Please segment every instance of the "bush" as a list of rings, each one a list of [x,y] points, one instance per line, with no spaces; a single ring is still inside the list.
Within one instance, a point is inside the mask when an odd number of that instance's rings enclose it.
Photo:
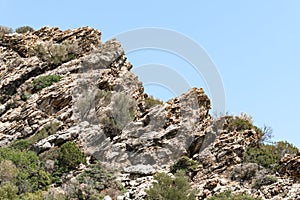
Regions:
[[[0,26],[0,35],[9,34],[13,32],[12,28],[4,26]]]
[[[107,117],[100,118],[99,120],[103,125],[104,132],[106,136],[111,138],[112,139],[119,134],[124,127],[130,122],[135,119],[134,118],[134,114],[135,106],[133,99],[129,96],[125,94],[121,93],[116,93],[118,94],[114,94],[111,98],[112,104],[112,108],[113,108],[111,112],[107,114]]]
[[[98,193],[100,192],[105,195],[110,195],[113,199],[117,198],[117,196],[122,194],[122,190],[124,190],[124,189],[121,183],[120,183],[116,180],[116,176],[114,174],[115,172],[111,169],[105,169],[103,165],[99,162],[92,164],[81,174],[77,177],[77,181],[81,184],[83,184],[89,186],[85,188],[85,192],[83,193],[87,194],[87,198],[90,199],[96,199]],[[104,197],[100,198],[101,199]]]
[[[57,131],[59,126],[59,123],[54,123],[56,122],[52,123],[51,121],[51,123],[44,126],[43,129],[42,129],[32,136],[27,139],[29,142],[29,143],[33,145],[34,144],[43,139],[47,138],[48,136],[56,134]]]
[[[41,191],[38,191],[34,193],[27,193],[19,195],[18,200],[44,200],[43,195]]]
[[[15,183],[18,175],[19,171],[12,161],[8,160],[4,160],[0,162],[0,183],[5,182],[10,182]]]
[[[249,119],[245,119],[240,117],[234,117],[230,119],[226,128],[226,130],[231,131],[241,131],[254,129],[254,130],[262,135],[262,131],[259,128],[252,124],[252,123]]]
[[[244,162],[251,163],[257,163],[257,164],[266,168],[270,170],[276,171],[278,168],[280,160],[286,153],[289,154],[295,154],[299,151],[296,147],[291,144],[287,142],[280,141],[272,145],[266,144],[262,144],[258,147],[248,147],[244,154]]]
[[[147,96],[145,99],[145,107],[149,109],[150,108],[154,107],[154,106],[163,104],[163,102],[158,99],[156,99],[152,96]]]
[[[78,148],[74,142],[66,142],[61,146],[58,159],[59,165],[64,171],[68,171],[76,169],[81,163],[84,164],[86,163],[86,159],[84,153]]]
[[[11,161],[15,165],[18,170],[18,173],[16,179],[16,184],[19,193],[23,193],[37,191],[38,189],[42,189],[51,183],[51,175],[44,171],[42,166],[40,166],[40,162],[38,156],[34,152],[28,151],[21,151],[16,149],[8,148],[0,148],[0,161],[2,162],[6,160]],[[13,182],[13,179],[8,181]]]
[[[16,29],[17,34],[18,33],[23,34],[28,32],[32,32],[35,30],[31,27],[29,26],[23,26]]]
[[[31,146],[32,145],[28,140],[24,139],[22,139],[14,141],[11,145],[12,148],[23,151],[24,150],[29,150],[29,149]]]
[[[192,173],[197,171],[198,167],[198,163],[195,161],[186,156],[182,156],[172,167],[171,165],[171,173],[175,173],[180,170],[184,170],[186,172],[190,172]]]
[[[14,200],[18,197],[17,196],[18,189],[14,184],[7,182],[0,185],[0,199],[3,200]]]
[[[43,129],[39,131],[35,134],[28,138],[24,139],[17,140],[11,144],[11,146],[12,148],[24,151],[25,150],[30,150],[33,145],[34,144],[39,141],[51,135],[56,134],[59,124],[57,123],[52,123],[45,125]]]
[[[206,199],[209,200],[261,200],[261,198],[255,198],[251,196],[250,195],[245,193],[233,194],[231,194],[233,193],[229,190],[226,191],[218,194],[216,194],[213,196],[209,198]]]
[[[59,65],[65,62],[67,62],[75,58],[79,55],[79,50],[78,45],[77,43],[73,43],[70,41],[63,41],[62,43],[58,43],[48,42],[41,43],[35,46],[32,52],[32,55],[35,55],[41,59],[49,64],[55,65]]]
[[[45,76],[41,76],[33,80],[32,85],[35,91],[38,91],[44,88],[51,86],[52,84],[61,80],[61,77],[56,75],[49,75]]]
[[[171,177],[164,173],[158,173],[158,174],[154,176],[156,182],[154,182],[152,187],[148,190],[146,190],[147,195],[146,199],[151,200],[163,199],[166,200],[195,200],[195,195],[196,191],[192,190],[188,180],[188,177],[186,176],[184,171],[179,171],[175,174],[175,178],[174,181]]]
[[[253,188],[258,189],[262,186],[266,185],[270,185],[277,182],[279,180],[274,176],[266,175],[268,176],[264,176],[261,178],[254,180],[253,187]]]

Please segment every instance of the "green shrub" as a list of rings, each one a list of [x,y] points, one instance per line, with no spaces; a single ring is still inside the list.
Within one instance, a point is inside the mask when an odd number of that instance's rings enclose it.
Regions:
[[[35,30],[31,27],[29,26],[23,26],[16,29],[17,34],[18,33],[23,34],[28,32],[32,32]]]
[[[291,144],[287,142],[280,141],[272,145],[268,144],[262,144],[258,147],[248,147],[244,154],[244,162],[251,163],[256,163],[259,165],[271,170],[276,171],[278,168],[280,160],[286,153],[291,154],[295,154],[299,151],[296,147]]]
[[[155,200],[159,199],[166,200],[195,200],[195,195],[196,191],[192,190],[188,180],[189,180],[184,171],[178,171],[175,175],[175,179],[173,179],[165,173],[159,173],[154,176],[156,182],[154,182],[152,187],[148,190],[146,190],[147,195],[146,199],[151,200]]]
[[[38,192],[30,193],[26,193],[19,195],[18,200],[44,200],[43,195],[41,191],[36,191]]]
[[[30,144],[34,144],[39,141],[48,137],[48,136],[56,134],[57,131],[59,126],[59,123],[51,122],[51,123],[44,126],[43,129],[42,129],[35,134],[28,138],[27,140],[28,140]]]
[[[252,122],[247,119],[245,119],[238,117],[234,117],[230,119],[226,128],[226,130],[231,131],[241,131],[254,129],[254,130],[262,135],[262,131],[259,128],[252,124]]]
[[[171,165],[171,173],[175,173],[180,170],[183,170],[187,172],[196,172],[198,168],[198,163],[195,161],[186,156],[182,156],[172,167]]]
[[[160,105],[164,103],[158,99],[156,99],[152,96],[150,95],[146,97],[145,100],[145,107],[147,108],[151,108],[157,105]]]
[[[31,149],[32,145],[41,140],[51,135],[56,134],[59,124],[50,122],[52,123],[45,125],[43,129],[39,131],[35,134],[28,138],[14,141],[11,145],[12,148],[20,150],[27,150]]]
[[[31,142],[25,139],[20,139],[15,141],[11,144],[11,146],[12,148],[23,151],[24,150],[28,150],[31,146],[32,145]]]
[[[14,184],[7,182],[0,185],[0,199],[3,200],[13,200],[17,199],[17,195],[18,189]]]
[[[76,169],[81,163],[84,164],[86,163],[86,159],[84,154],[74,142],[67,142],[63,144],[60,149],[58,161],[59,162],[59,166],[64,170],[68,171]]]
[[[38,91],[44,88],[51,86],[52,84],[61,80],[61,77],[56,75],[49,75],[45,76],[41,76],[33,80],[32,85],[35,91]]]
[[[2,162],[6,160],[11,161],[15,165],[18,170],[18,174],[16,178],[16,184],[19,193],[23,193],[37,191],[38,189],[42,189],[51,183],[51,175],[44,171],[41,165],[38,156],[34,152],[28,151],[21,151],[17,149],[9,148],[0,148],[0,161]]]
[[[209,198],[206,199],[209,200],[259,200],[262,198],[256,198],[252,197],[248,194],[244,193],[235,194],[231,194],[233,193],[229,190],[226,191],[218,194],[216,194],[213,196]]]

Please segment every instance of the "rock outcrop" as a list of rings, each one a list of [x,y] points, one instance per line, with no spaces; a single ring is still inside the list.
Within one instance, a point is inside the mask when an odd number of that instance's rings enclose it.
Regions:
[[[248,147],[257,145],[262,136],[254,128],[240,131],[226,129],[227,117],[214,120],[209,113],[211,105],[208,96],[204,93],[203,89],[193,88],[180,96],[151,106],[147,105],[147,101],[150,97],[144,93],[143,85],[130,70],[132,66],[128,61],[120,43],[114,39],[101,43],[101,33],[97,30],[87,27],[71,30],[62,31],[57,28],[45,27],[34,32],[23,34],[10,34],[0,37],[0,147],[7,146],[16,140],[33,137],[50,124],[54,123],[59,127],[56,133],[40,139],[33,144],[32,150],[39,154],[43,153],[60,146],[67,141],[75,141],[90,160],[98,160],[108,166],[112,166],[119,171],[119,179],[128,191],[117,199],[142,199],[146,197],[145,189],[151,186],[155,172],[169,172],[171,166],[182,156],[186,156],[197,162],[199,166],[191,178],[193,187],[199,191],[197,198],[204,199],[212,195],[229,189],[235,192],[245,192],[264,199],[300,199],[299,173],[300,163],[299,155],[288,155],[281,160],[280,174],[271,174],[261,167],[254,163],[243,164],[243,154]],[[60,80],[47,87],[37,89],[34,84],[34,80],[49,75],[59,76]],[[54,160],[47,160],[48,165],[54,165]],[[260,187],[253,187],[258,184],[259,180]],[[278,181],[273,182],[275,177]],[[268,177],[272,175],[273,179]]]

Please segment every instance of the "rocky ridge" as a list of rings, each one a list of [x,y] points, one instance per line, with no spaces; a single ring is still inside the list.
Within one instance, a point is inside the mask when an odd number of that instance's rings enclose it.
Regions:
[[[23,34],[10,34],[0,37],[0,147],[6,146],[16,140],[31,137],[36,134],[46,126],[52,123],[58,124],[58,132],[40,140],[34,144],[33,150],[39,154],[61,145],[67,141],[75,141],[91,160],[99,160],[104,164],[119,169],[119,179],[128,191],[117,199],[142,199],[146,197],[145,188],[150,187],[154,173],[162,171],[169,172],[169,167],[179,158],[184,155],[198,162],[199,167],[192,178],[192,187],[199,190],[198,199],[204,199],[214,194],[230,189],[235,192],[245,192],[264,199],[300,199],[299,173],[300,169],[300,162],[299,155],[286,155],[281,162],[280,174],[272,174],[279,180],[275,183],[264,185],[258,189],[253,189],[251,181],[270,175],[262,168],[254,164],[243,164],[243,154],[248,147],[257,145],[261,136],[256,130],[230,131],[226,130],[226,118],[214,119],[209,114],[210,106],[210,100],[201,88],[193,88],[180,96],[163,103],[152,106],[147,105],[148,95],[144,93],[143,85],[130,70],[132,66],[127,59],[120,43],[115,38],[102,44],[100,31],[87,27],[71,30],[62,31],[57,28],[45,27],[34,32]],[[33,80],[46,75],[56,75],[61,77],[60,81],[40,90],[35,90]],[[253,176],[246,180],[241,172],[252,170]],[[54,54],[52,50],[64,47],[59,55]]]

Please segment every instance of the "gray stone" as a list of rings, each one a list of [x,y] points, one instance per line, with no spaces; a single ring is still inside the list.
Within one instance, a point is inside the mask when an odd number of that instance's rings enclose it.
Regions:
[[[140,164],[136,165],[127,167],[125,167],[123,171],[126,173],[142,175],[152,175],[156,173],[156,170],[150,165],[145,165]]]

